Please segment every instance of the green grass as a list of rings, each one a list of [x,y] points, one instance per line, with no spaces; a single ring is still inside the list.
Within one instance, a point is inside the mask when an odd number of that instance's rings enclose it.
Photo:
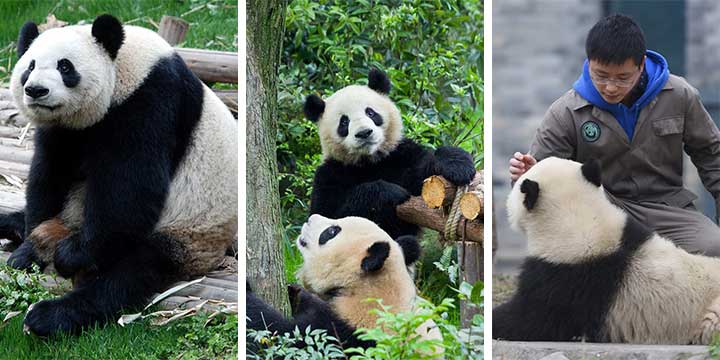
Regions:
[[[119,1],[97,0],[67,0],[55,1],[33,0],[0,0],[0,85],[7,85],[12,67],[16,59],[15,44],[19,30],[26,21],[32,21],[38,24],[45,22],[46,15],[53,13],[57,19],[73,24],[82,22],[90,24],[96,16],[106,13],[116,16],[124,23],[145,27],[156,30],[162,16],[167,15],[179,17],[191,23],[185,41],[177,46],[229,51],[237,51],[237,0],[147,0]]]
[[[115,324],[89,330],[77,337],[65,336],[47,340],[23,334],[20,330],[22,326],[22,317],[11,319],[0,331],[0,359],[174,359],[236,359],[238,353],[237,340],[237,316],[232,316],[203,328],[206,317],[200,317],[181,320],[176,324],[162,327],[152,326],[145,322],[131,324],[124,328]]]
[[[0,359],[194,359],[237,358],[237,316],[228,317],[226,321],[204,328],[204,318],[187,319],[170,326],[156,327],[146,323],[132,324],[125,328],[112,324],[105,327],[91,330],[78,337],[63,337],[45,340],[22,334],[22,315],[0,325]],[[179,17],[191,23],[185,41],[177,46],[229,51],[237,51],[237,0],[188,0],[138,0],[134,1],[80,0],[45,1],[37,0],[0,0],[0,87],[7,87],[11,71],[16,58],[15,43],[20,27],[27,21],[43,24],[47,15],[53,13],[57,19],[73,24],[91,23],[97,15],[108,13],[117,17],[126,24],[141,26],[156,30],[162,16],[167,15]]]

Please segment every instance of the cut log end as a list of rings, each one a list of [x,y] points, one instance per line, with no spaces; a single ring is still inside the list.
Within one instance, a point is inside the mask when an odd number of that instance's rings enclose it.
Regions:
[[[469,220],[473,220],[477,218],[483,213],[483,196],[482,192],[476,191],[466,193],[461,197],[459,206],[462,214],[465,218]]]
[[[423,181],[422,194],[421,193],[423,199],[429,208],[434,209],[447,205],[451,202],[454,195],[453,186],[450,182],[440,176],[432,176]]]

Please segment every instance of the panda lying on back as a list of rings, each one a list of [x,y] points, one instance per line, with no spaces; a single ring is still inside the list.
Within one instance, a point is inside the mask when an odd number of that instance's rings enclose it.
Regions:
[[[145,304],[149,296],[176,281],[212,270],[219,264],[237,229],[237,125],[231,114],[217,96],[194,76],[169,44],[152,31],[138,27],[124,26],[111,15],[101,15],[93,24],[52,29],[39,34],[36,24],[26,23],[21,30],[18,42],[19,59],[12,74],[11,87],[17,106],[36,126],[35,149],[28,181],[25,211],[0,218],[2,234],[22,243],[8,261],[12,267],[27,269],[33,263],[45,264],[51,262],[63,277],[79,279],[74,290],[57,299],[39,302],[26,314],[25,325],[36,334],[44,336],[62,332],[76,333],[86,327],[113,319],[121,309]]]
[[[279,333],[291,332],[296,326],[303,332],[308,325],[313,329],[323,329],[340,341],[343,348],[360,346],[366,348],[372,346],[372,342],[359,340],[354,332],[358,327],[375,328],[377,316],[368,312],[372,309],[379,309],[378,304],[367,299],[382,299],[383,305],[391,307],[392,312],[404,312],[414,310],[417,296],[415,285],[406,269],[420,257],[420,248],[415,236],[404,236],[394,240],[378,226],[365,218],[349,217],[335,220],[313,214],[304,225],[297,244],[303,256],[303,265],[296,275],[307,291],[295,286],[290,286],[290,298],[293,310],[293,319],[287,319],[251,292],[246,295],[248,329],[267,330]],[[432,320],[428,320],[416,329],[417,338],[427,340],[441,340],[442,336]]]
[[[493,338],[524,341],[559,341],[582,340],[594,342],[616,342],[662,344],[708,344],[720,331],[720,259],[690,254],[636,222],[608,200],[601,185],[600,165],[594,161],[583,164],[556,158],[548,158],[535,165],[517,181],[507,201],[509,221],[514,228],[523,232],[528,238],[528,256],[522,268],[517,291],[511,300],[493,309]]]
[[[420,195],[423,180],[432,175],[441,175],[456,185],[468,185],[476,173],[472,157],[460,148],[452,147],[440,147],[433,153],[410,140],[402,137],[403,124],[399,110],[387,95],[390,90],[390,82],[386,74],[376,69],[371,69],[367,86],[351,85],[338,91],[324,101],[314,94],[307,97],[304,107],[304,113],[308,119],[317,122],[325,162],[316,171],[311,198],[311,213],[334,218],[349,216],[360,216],[374,221],[394,238],[404,235],[416,235],[419,229],[416,225],[404,222],[397,218],[395,211],[396,206],[404,202],[412,195]]]

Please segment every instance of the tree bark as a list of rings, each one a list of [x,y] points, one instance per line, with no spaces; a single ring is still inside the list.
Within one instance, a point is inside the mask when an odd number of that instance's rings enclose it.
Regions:
[[[287,0],[248,0],[247,5],[247,88],[246,98],[252,100],[247,102],[247,207],[247,256],[247,279],[257,294],[285,314],[289,314],[289,308],[284,267],[284,258],[282,248],[282,233],[276,149],[277,88],[276,84],[282,46]]]

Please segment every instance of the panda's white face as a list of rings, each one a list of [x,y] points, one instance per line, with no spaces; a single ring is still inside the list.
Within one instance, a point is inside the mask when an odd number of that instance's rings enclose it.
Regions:
[[[318,124],[324,157],[333,158],[346,163],[354,163],[364,158],[372,160],[379,155],[385,155],[396,147],[402,137],[402,121],[399,111],[393,102],[385,95],[379,93],[365,86],[352,85],[339,90],[326,100],[325,110]]]
[[[302,227],[301,234],[297,240],[297,245],[300,250],[304,260],[303,266],[298,273],[298,277],[308,289],[320,294],[331,288],[340,287],[352,287],[356,288],[366,286],[366,275],[362,270],[362,262],[368,255],[368,249],[377,243],[386,243],[389,248],[389,253],[382,266],[382,272],[388,274],[404,274],[408,276],[401,247],[375,223],[364,218],[356,217],[348,217],[340,219],[329,219],[314,213]],[[371,286],[383,286],[380,282]]]
[[[110,106],[116,78],[113,62],[105,50],[92,38],[90,25],[52,29],[47,30],[34,40],[29,48],[17,62],[11,78],[11,89],[18,107],[27,118],[37,124],[60,124],[74,128],[82,128],[90,126],[100,120]]]
[[[608,200],[602,187],[595,183],[584,174],[583,166],[590,168],[590,164],[585,165],[569,160],[551,157],[541,161],[517,180],[507,200],[507,209],[509,222],[512,228],[525,234],[528,239],[528,254],[556,263],[577,263],[592,257],[609,254],[619,247],[626,216],[622,211]],[[599,177],[599,165],[595,164],[597,173]]]

